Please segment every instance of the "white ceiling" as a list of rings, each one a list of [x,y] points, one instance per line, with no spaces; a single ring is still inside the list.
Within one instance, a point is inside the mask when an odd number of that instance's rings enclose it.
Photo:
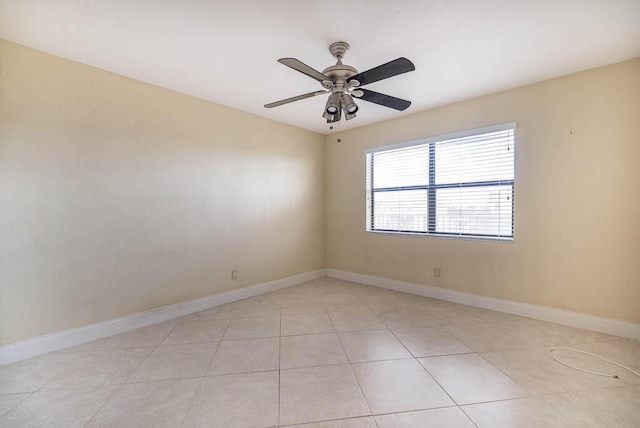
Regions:
[[[329,43],[343,39],[352,45],[344,61],[362,71],[404,55],[414,62],[417,71],[372,84],[366,88],[413,101],[412,107],[402,113],[360,100],[358,118],[340,124],[343,130],[482,95],[640,56],[640,0],[238,0],[234,1],[174,0],[79,0],[57,1],[31,0],[0,0],[0,37],[15,42],[116,73],[320,133],[331,132],[321,116],[326,98],[321,96],[268,110],[262,104],[323,88],[318,82],[276,62],[279,57],[295,57],[320,71],[334,62],[327,49]]]

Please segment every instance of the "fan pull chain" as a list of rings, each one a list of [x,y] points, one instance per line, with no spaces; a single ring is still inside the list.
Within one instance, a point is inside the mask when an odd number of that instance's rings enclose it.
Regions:
[[[342,133],[341,126],[341,122],[337,122],[338,124],[338,137],[336,140],[337,143],[341,143],[342,141],[342,137],[341,139]],[[332,125],[328,128],[331,130],[335,129],[334,128],[334,126]]]

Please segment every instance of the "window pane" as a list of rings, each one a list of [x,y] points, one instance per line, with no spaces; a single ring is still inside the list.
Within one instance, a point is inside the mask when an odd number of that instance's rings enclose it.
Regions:
[[[392,191],[374,192],[373,229],[382,230],[404,231],[427,232],[428,228],[428,209],[427,204],[428,198],[426,190],[408,190],[404,191]]]
[[[402,187],[428,184],[428,146],[417,146],[406,148],[386,151],[373,154],[374,163],[373,182],[374,188]]]
[[[460,139],[437,143],[435,147],[436,171],[436,184],[444,184],[486,181],[509,180],[514,179],[514,162],[513,131],[502,132],[470,137],[475,140],[469,142],[470,138]]]
[[[446,233],[479,235],[512,236],[512,196],[513,186],[486,186],[482,187],[437,189],[436,194],[436,233]]]

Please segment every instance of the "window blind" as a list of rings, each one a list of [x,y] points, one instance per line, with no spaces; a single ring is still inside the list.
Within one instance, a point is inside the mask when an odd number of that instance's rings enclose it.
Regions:
[[[367,230],[371,231],[505,239],[513,239],[515,182],[514,170],[515,136],[515,122],[453,134],[375,148],[366,151]]]

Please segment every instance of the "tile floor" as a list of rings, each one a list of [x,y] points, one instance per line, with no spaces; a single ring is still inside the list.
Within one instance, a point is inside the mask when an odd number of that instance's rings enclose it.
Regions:
[[[328,278],[321,279],[7,366],[0,367],[0,427],[46,426],[51,427],[179,427],[264,427],[287,426],[354,428],[427,427],[640,427],[640,378],[583,355],[558,353],[568,361],[586,368],[620,374],[620,379],[593,377],[560,365],[546,355],[549,346],[564,346],[595,353],[640,371],[640,342],[490,311]]]

